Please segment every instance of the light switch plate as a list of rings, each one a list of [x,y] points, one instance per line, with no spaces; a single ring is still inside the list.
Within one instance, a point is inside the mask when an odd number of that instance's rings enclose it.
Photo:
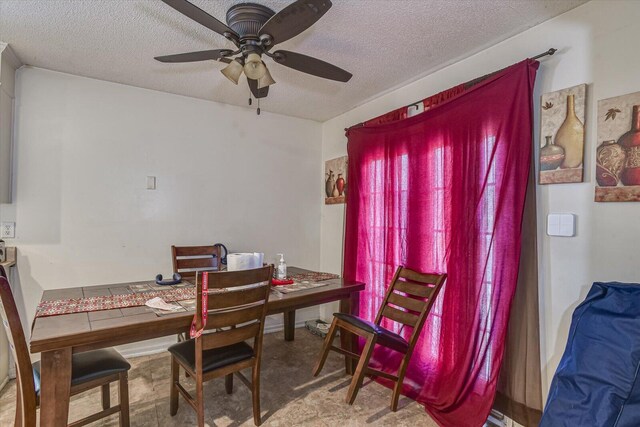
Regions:
[[[0,238],[15,238],[15,222],[3,222],[1,223],[0,224]]]
[[[146,179],[146,188],[149,190],[155,190],[156,188],[156,177],[154,176],[147,176]]]
[[[571,214],[559,213],[551,213],[548,215],[547,226],[547,234],[550,236],[571,237],[575,236],[575,215]]]

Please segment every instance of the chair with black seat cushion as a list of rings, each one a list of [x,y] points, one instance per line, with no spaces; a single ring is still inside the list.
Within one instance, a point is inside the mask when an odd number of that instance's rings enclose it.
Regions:
[[[261,425],[260,402],[260,365],[264,325],[273,269],[272,265],[256,269],[240,271],[207,273],[209,290],[207,295],[208,315],[205,323],[202,312],[202,281],[197,282],[195,319],[196,330],[210,333],[203,333],[195,338],[172,345],[168,350],[172,357],[171,372],[170,415],[176,415],[178,408],[178,394],[182,395],[186,401],[197,413],[198,426],[204,426],[203,383],[214,378],[225,377],[225,385],[227,393],[231,394],[233,390],[233,373],[252,391],[254,424]],[[195,398],[190,395],[179,381],[179,370],[181,366],[195,381],[196,389]],[[239,370],[252,368],[252,379],[250,382]],[[249,345],[246,341],[253,338],[253,344]]]
[[[82,426],[115,413],[120,413],[120,426],[129,426],[128,374],[131,365],[114,349],[103,349],[78,353],[72,356],[71,396],[98,387],[102,387],[102,411],[69,424],[74,427]],[[40,391],[40,362],[31,363],[26,341],[12,292],[4,271],[0,265],[0,313],[9,341],[12,354],[16,363],[16,373],[17,389],[15,426],[21,426],[36,427],[36,410],[39,405]],[[110,383],[119,381],[119,405],[110,406]]]
[[[446,274],[430,274],[420,273],[401,266],[397,270],[388,288],[374,323],[346,313],[334,313],[334,319],[324,342],[323,348],[312,375],[317,376],[323,368],[329,351],[332,350],[359,361],[346,396],[347,404],[353,404],[365,375],[378,376],[395,381],[390,407],[391,411],[396,411],[404,377],[414,348],[417,342],[428,314],[446,278]],[[396,375],[391,374],[369,367],[369,361],[376,344],[404,354]],[[333,340],[339,328],[365,338],[366,342],[360,355],[351,352],[333,345]],[[409,339],[381,326],[382,318],[390,319],[412,329]]]

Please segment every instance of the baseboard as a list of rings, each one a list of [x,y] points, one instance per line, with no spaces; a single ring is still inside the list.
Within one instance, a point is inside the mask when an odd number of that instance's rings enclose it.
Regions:
[[[281,324],[277,325],[265,326],[264,332],[267,333],[273,333],[281,331],[284,329],[284,324]],[[302,320],[297,320],[295,323],[295,328],[298,328],[305,327],[305,322],[311,319],[306,319]]]
[[[165,352],[168,346],[176,342],[176,338],[172,336],[157,339],[116,347],[121,354],[126,358],[130,358],[151,355]],[[284,329],[284,323],[270,324],[266,322],[264,331],[266,334],[278,332]],[[295,326],[297,328],[304,327],[307,320],[312,320],[307,316],[300,316],[303,318],[295,321]],[[317,312],[313,318],[313,319],[317,319]]]
[[[5,386],[6,386],[9,381],[9,377],[7,375],[0,383],[0,392],[2,391]]]

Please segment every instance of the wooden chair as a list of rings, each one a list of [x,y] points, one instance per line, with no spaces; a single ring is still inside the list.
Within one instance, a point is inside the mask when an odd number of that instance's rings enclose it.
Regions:
[[[172,245],[171,248],[173,268],[173,273],[179,273],[183,279],[194,282],[196,274],[206,271],[218,271],[220,268],[221,254],[220,247],[216,245],[194,246],[178,246]],[[187,334],[181,333],[176,336],[178,342],[187,340]]]
[[[72,363],[71,396],[98,387],[102,387],[102,411],[69,424],[74,427],[82,426],[115,413],[120,412],[120,426],[129,426],[128,373],[131,365],[114,349],[103,349],[73,354]],[[0,313],[9,341],[12,354],[16,363],[17,389],[15,426],[36,427],[36,410],[39,405],[40,381],[40,362],[31,363],[26,341],[13,295],[4,270],[0,267]],[[111,383],[119,381],[119,405],[110,406],[110,394],[109,387]]]
[[[204,426],[203,382],[225,376],[225,386],[228,394],[232,393],[234,372],[252,391],[254,424],[261,425],[260,402],[260,367],[264,322],[273,271],[273,265],[261,268],[241,271],[209,273],[208,319],[203,329],[202,308],[202,280],[197,286],[196,328],[211,331],[196,338],[174,344],[167,350],[172,354],[171,371],[170,414],[175,415],[178,409],[178,393],[182,395],[186,401],[197,413],[198,426]],[[180,365],[196,382],[196,398],[192,397],[179,382],[179,371]],[[238,371],[246,368],[252,368],[252,382]],[[248,345],[245,341],[253,338],[253,345]]]
[[[334,318],[313,374],[316,377],[322,369],[330,349],[343,354],[347,357],[359,360],[346,397],[346,402],[352,405],[362,384],[365,374],[386,378],[395,382],[390,407],[391,411],[396,411],[404,377],[414,348],[417,342],[428,314],[446,278],[446,274],[423,274],[401,266],[397,270],[388,289],[374,322],[367,321],[352,315],[343,313],[334,313]],[[396,375],[389,374],[369,367],[369,361],[376,344],[404,354]],[[333,339],[339,327],[366,339],[361,356],[333,345]],[[412,332],[408,341],[399,335],[379,325],[384,317],[412,328]]]
[[[191,281],[195,279],[196,272],[209,271],[217,271],[220,267],[221,254],[220,247],[215,245],[199,246],[178,246],[172,245],[171,249],[172,253],[173,269],[173,273],[179,273],[185,279]]]

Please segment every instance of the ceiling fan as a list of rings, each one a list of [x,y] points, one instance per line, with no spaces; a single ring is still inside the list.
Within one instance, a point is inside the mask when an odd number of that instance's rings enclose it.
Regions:
[[[186,0],[161,0],[166,4],[193,20],[222,35],[233,43],[238,49],[217,49],[154,57],[158,61],[166,63],[177,63],[215,60],[229,64],[220,72],[237,85],[242,72],[246,75],[250,89],[255,98],[265,98],[268,94],[269,86],[275,83],[262,59],[263,55],[272,59],[277,63],[302,72],[327,79],[346,82],[352,77],[350,73],[338,67],[318,59],[306,55],[284,50],[270,51],[274,46],[298,35],[315,23],[333,6],[330,0],[299,0],[295,1],[277,13],[265,6],[253,3],[240,3],[229,8],[226,15],[227,25]]]

